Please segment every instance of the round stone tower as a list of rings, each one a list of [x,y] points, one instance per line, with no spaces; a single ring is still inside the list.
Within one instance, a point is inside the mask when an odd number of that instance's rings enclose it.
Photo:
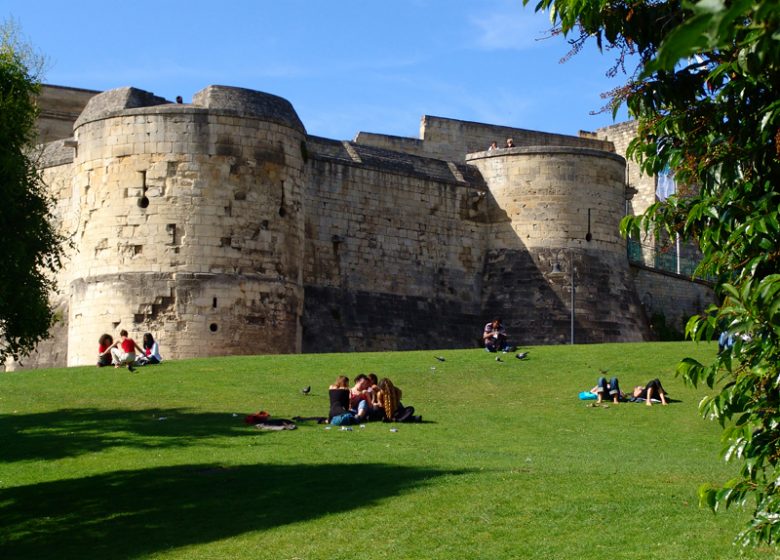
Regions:
[[[74,240],[79,249],[71,263],[68,365],[92,364],[99,335],[126,329],[139,344],[143,332],[151,332],[160,343],[164,357],[297,352],[301,344],[303,220],[302,203],[305,129],[290,103],[278,97],[240,88],[209,86],[195,95],[191,104],[174,104],[133,87],[108,91],[93,97],[73,127],[77,144],[72,189],[74,207],[80,211]]]
[[[619,234],[619,224],[625,212],[625,160],[617,154],[588,148],[545,146],[529,146],[474,153],[467,156],[467,162],[480,170],[489,188],[489,201],[492,226],[488,234],[483,309],[504,317],[523,343],[568,342],[574,316],[575,342],[596,342],[645,340],[649,334],[629,273],[625,242]],[[575,291],[574,314],[571,305],[572,277]]]

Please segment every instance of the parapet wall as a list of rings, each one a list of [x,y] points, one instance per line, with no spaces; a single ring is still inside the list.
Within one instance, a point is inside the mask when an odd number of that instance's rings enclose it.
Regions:
[[[484,151],[495,141],[502,149],[507,139],[512,137],[515,147],[551,146],[587,148],[603,151],[614,151],[613,143],[599,139],[564,135],[439,117],[426,115],[421,118],[419,139],[362,132],[355,137],[355,143],[425,157],[463,163],[467,154]]]
[[[715,301],[715,295],[711,286],[704,282],[693,282],[686,278],[675,274],[667,274],[638,266],[632,266],[631,270],[637,294],[648,319],[663,318],[666,325],[679,333],[684,333],[686,324],[690,317],[701,312],[711,303]]]
[[[42,85],[37,101],[40,110],[38,120],[38,143],[46,143],[71,137],[74,123],[84,109],[90,99],[99,93],[98,91],[52,85]]]
[[[425,151],[428,156],[455,161],[462,161],[466,154],[487,150],[493,141],[503,148],[507,139],[512,137],[515,147],[570,147],[589,148],[601,151],[614,151],[611,143],[600,140],[507,127],[430,116],[426,116],[421,119],[420,135],[425,147]]]

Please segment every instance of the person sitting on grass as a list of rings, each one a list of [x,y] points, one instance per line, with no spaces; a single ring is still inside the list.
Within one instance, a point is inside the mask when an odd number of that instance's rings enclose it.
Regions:
[[[103,334],[99,339],[99,347],[98,352],[97,367],[105,367],[112,364],[112,357],[111,352],[113,345],[113,337],[109,334]]]
[[[494,320],[486,324],[483,330],[483,336],[482,336],[486,351],[491,352],[496,352],[500,350],[505,352],[509,352],[513,349],[508,345],[506,331],[500,318],[495,318]]]
[[[350,398],[349,379],[345,376],[338,376],[335,382],[329,386],[330,410],[329,408],[328,423],[335,425],[348,425],[357,423],[355,416],[350,410]]]
[[[154,339],[151,333],[145,333],[143,336],[143,349],[142,354],[137,359],[138,365],[153,365],[160,364],[162,360],[159,349],[159,344]]]
[[[389,378],[384,378],[379,382],[380,393],[380,397],[384,414],[384,421],[389,422],[422,422],[422,416],[414,416],[414,407],[404,407],[400,401],[402,393],[400,389],[395,386]]]
[[[635,386],[633,392],[632,402],[637,402],[644,400],[647,406],[652,406],[652,399],[659,400],[662,405],[667,405],[667,399],[668,395],[662,386],[660,380],[656,378],[650,381],[644,386]]]
[[[619,385],[619,381],[617,377],[613,377],[608,383],[606,378],[602,376],[598,379],[597,384],[590,392],[597,395],[597,399],[596,404],[601,404],[605,396],[609,396],[614,404],[618,404],[621,400],[625,400],[625,396],[621,391]]]
[[[356,417],[359,422],[368,421],[372,410],[371,394],[368,389],[371,387],[371,380],[366,374],[359,374],[355,379],[355,384],[350,390],[350,409]]]
[[[133,364],[136,358],[136,349],[139,353],[143,353],[143,349],[140,348],[134,340],[128,337],[128,332],[124,329],[120,331],[120,340],[116,342],[111,350],[111,354],[113,358],[114,367],[119,368],[126,365],[131,373],[134,371]]]
[[[369,378],[370,385],[367,391],[370,397],[370,404],[368,418],[371,421],[376,421],[383,420],[385,415],[381,400],[381,391],[379,387],[379,381],[377,375],[374,373],[370,373],[366,376]]]

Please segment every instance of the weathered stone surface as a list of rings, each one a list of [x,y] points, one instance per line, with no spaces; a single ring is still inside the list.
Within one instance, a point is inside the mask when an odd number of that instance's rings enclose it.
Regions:
[[[38,106],[40,110],[38,118],[38,142],[46,143],[71,137],[73,133],[73,124],[82,112],[90,99],[101,92],[77,88],[71,88],[52,85],[42,85],[38,100]]]
[[[258,91],[241,88],[212,85],[200,91],[193,96],[193,104],[213,111],[218,110],[231,112],[242,118],[251,117],[288,126],[299,132],[305,133],[305,128],[291,104],[283,98]]]
[[[61,292],[54,298],[63,316],[51,343],[42,344],[25,366],[94,364],[98,336],[126,328],[134,338],[152,331],[168,358],[237,354],[468,347],[478,344],[482,325],[495,315],[502,315],[516,344],[569,342],[571,266],[575,266],[575,337],[578,342],[649,340],[644,294],[652,293],[653,305],[696,311],[708,303],[706,293],[669,287],[673,280],[652,272],[632,273],[617,226],[626,209],[625,160],[621,157],[630,128],[608,129],[600,139],[558,135],[425,116],[420,140],[361,135],[356,143],[308,136],[292,106],[282,98],[239,88],[211,85],[195,95],[191,104],[175,104],[129,87],[93,96],[75,126],[72,139],[47,145],[43,153],[44,179],[55,201],[60,229],[75,245],[57,279]],[[634,201],[651,199],[655,182],[636,178]],[[502,144],[504,135],[513,137],[517,148],[483,151],[493,139]],[[556,261],[564,272],[552,273]]]
[[[75,128],[86,122],[107,117],[122,110],[143,107],[147,107],[171,103],[163,98],[156,96],[149,92],[132,87],[123,87],[100,93],[90,98],[84,110],[76,121]]]

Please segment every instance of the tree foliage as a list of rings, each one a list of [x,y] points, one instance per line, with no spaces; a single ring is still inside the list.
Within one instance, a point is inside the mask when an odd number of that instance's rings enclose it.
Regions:
[[[18,357],[28,354],[40,340],[46,337],[53,320],[53,314],[49,304],[48,294],[54,289],[53,274],[60,265],[61,240],[53,226],[50,209],[51,203],[45,192],[34,156],[37,110],[34,98],[40,89],[36,71],[39,60],[25,43],[19,40],[16,28],[11,22],[0,26],[0,202],[0,246],[2,250],[0,264],[0,363],[8,356]]]
[[[624,219],[624,233],[637,233],[642,230],[679,235],[698,244],[704,258],[696,274],[715,278],[719,303],[688,322],[686,334],[696,340],[710,339],[724,329],[735,336],[736,343],[706,365],[687,358],[677,369],[689,383],[717,388],[716,394],[701,401],[700,412],[723,425],[724,458],[740,462],[739,474],[719,488],[704,485],[700,490],[701,501],[715,510],[735,504],[752,506],[752,519],[739,538],[744,543],[776,543],[780,537],[780,217],[780,6],[778,0],[701,0],[697,2],[669,0],[539,0],[536,10],[549,10],[556,29],[567,35],[575,53],[589,39],[594,37],[600,49],[617,49],[619,65],[631,54],[638,59],[638,67],[626,85],[612,92],[614,109],[625,103],[638,122],[638,134],[628,151],[649,175],[669,167],[682,187],[676,196],[653,205],[643,216]]]

